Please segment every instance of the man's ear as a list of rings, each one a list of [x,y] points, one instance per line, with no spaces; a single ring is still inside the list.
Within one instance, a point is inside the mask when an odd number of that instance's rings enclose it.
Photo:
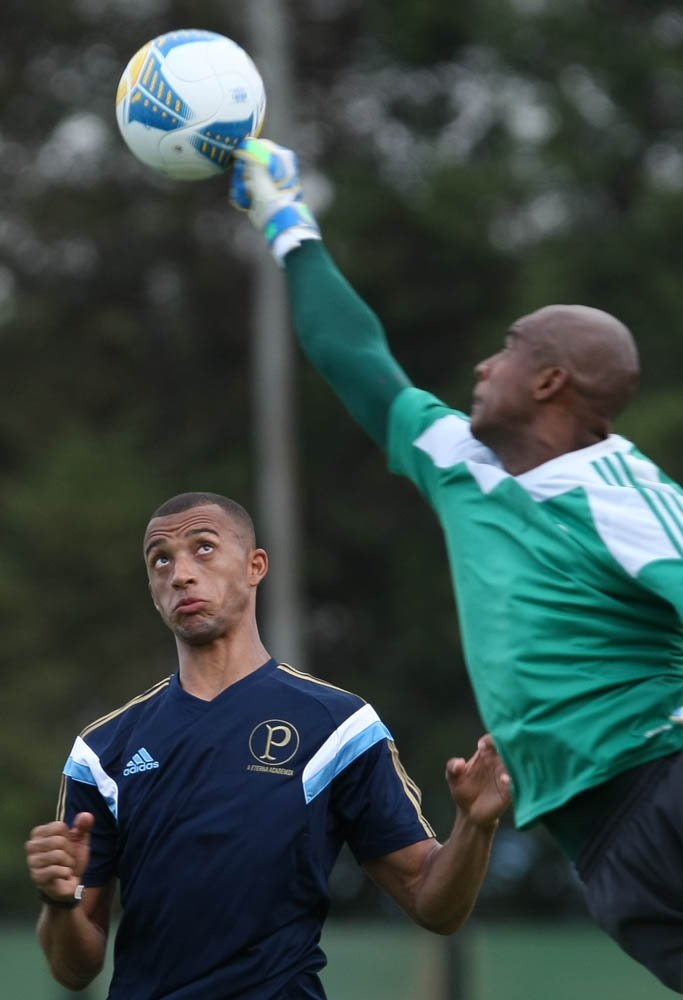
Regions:
[[[539,371],[534,389],[534,398],[538,401],[546,401],[553,398],[568,384],[569,376],[567,369],[557,366],[543,368]]]
[[[266,551],[261,548],[257,548],[251,551],[250,562],[250,576],[252,585],[258,586],[268,572],[268,556]]]

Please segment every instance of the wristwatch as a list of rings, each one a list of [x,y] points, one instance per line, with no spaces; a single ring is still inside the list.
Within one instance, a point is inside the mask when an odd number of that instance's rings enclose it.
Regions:
[[[83,897],[85,886],[80,883],[76,888],[72,899],[59,900],[52,897],[39,888],[38,893],[41,900],[50,907],[62,909],[72,909],[79,905]]]

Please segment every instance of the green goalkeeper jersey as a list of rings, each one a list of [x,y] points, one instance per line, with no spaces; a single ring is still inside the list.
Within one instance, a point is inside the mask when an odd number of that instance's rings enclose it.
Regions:
[[[631,767],[676,751],[683,746],[683,728],[669,719],[683,699],[683,492],[625,439],[615,434],[595,445],[559,457],[517,477],[505,472],[495,454],[471,436],[468,417],[412,386],[398,393],[389,413],[388,446],[390,467],[413,481],[436,512],[444,532],[459,611],[465,656],[482,718],[491,731],[514,779],[517,826],[527,825],[582,792]]]
[[[676,751],[683,746],[683,728],[669,719],[683,701],[683,492],[623,438],[613,435],[601,443],[555,459],[518,477],[507,474],[494,454],[471,436],[467,417],[414,386],[391,353],[380,320],[341,275],[322,244],[312,240],[286,257],[286,275],[298,338],[309,359],[339,395],[349,411],[389,455],[391,469],[412,479],[435,511],[445,535],[460,618],[466,662],[483,721],[492,733],[514,780],[516,825],[524,826],[635,766]],[[561,815],[558,838],[572,857],[614,791],[607,787],[573,816]]]

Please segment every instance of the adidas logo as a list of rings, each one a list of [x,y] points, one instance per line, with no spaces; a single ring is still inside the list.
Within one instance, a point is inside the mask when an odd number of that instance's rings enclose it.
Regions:
[[[155,769],[159,767],[159,762],[152,757],[144,747],[141,747],[127,764],[123,772],[124,776],[144,771]]]

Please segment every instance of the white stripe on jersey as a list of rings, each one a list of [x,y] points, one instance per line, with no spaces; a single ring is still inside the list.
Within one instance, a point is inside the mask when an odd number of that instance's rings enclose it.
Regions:
[[[514,478],[501,468],[494,453],[473,438],[468,421],[451,413],[437,420],[414,441],[414,445],[430,457],[437,468],[449,468],[463,462],[484,494],[488,494],[504,479],[513,478],[534,501],[541,503],[581,488],[586,494],[595,529],[608,551],[630,576],[636,577],[645,566],[659,559],[681,559],[683,555],[683,496],[675,486],[661,481],[657,467],[650,461],[631,452],[633,447],[627,439],[614,434],[592,446],[562,455]]]
[[[607,548],[615,559],[631,576],[636,577],[646,565],[660,559],[680,559],[680,554],[671,542],[661,520],[657,518],[643,496],[634,489],[620,489],[621,496],[616,511],[614,498],[605,494],[613,494],[617,488],[587,490],[591,512],[596,529]]]
[[[435,421],[413,442],[414,446],[427,454],[437,468],[450,468],[459,463],[464,463],[484,494],[491,492],[502,479],[509,478],[509,474],[502,467],[495,453],[473,437],[468,419],[451,414]]]
[[[647,565],[659,559],[680,559],[683,554],[683,536],[680,520],[673,511],[678,508],[680,494],[674,486],[661,481],[657,467],[651,462],[631,452],[632,444],[619,435],[612,435],[597,445],[561,456],[516,478],[535,500],[544,501],[578,488],[585,491],[596,531],[613,557],[633,578]]]
[[[469,420],[452,413],[436,420],[414,440],[413,445],[430,456],[435,466],[442,468],[449,468],[461,462],[473,461],[479,463],[500,467],[500,463],[493,451],[474,438],[471,432]]]
[[[75,741],[70,754],[64,767],[63,772],[66,776],[78,781],[96,786],[105,800],[113,816],[117,819],[118,807],[118,788],[115,781],[109,776],[103,768],[98,757],[79,735]]]
[[[305,799],[307,804],[325,789],[344,769],[369,748],[383,739],[392,739],[390,732],[381,721],[372,707],[366,704],[352,715],[331,734],[309,761],[304,769],[302,777]]]

